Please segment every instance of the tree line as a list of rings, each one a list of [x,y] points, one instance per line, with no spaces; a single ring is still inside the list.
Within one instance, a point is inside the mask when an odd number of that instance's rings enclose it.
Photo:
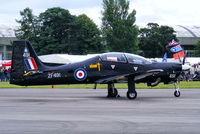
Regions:
[[[83,14],[78,16],[74,16],[70,14],[68,10],[57,7],[48,9],[44,12],[39,14],[39,16],[35,16],[30,8],[27,8],[20,12],[20,16],[21,14],[22,18],[16,22],[20,23],[20,28],[15,31],[16,37],[20,39],[27,39],[31,41],[38,54],[62,53],[75,54],[81,54],[94,53],[104,51],[102,45],[100,35],[100,31],[95,24],[90,18]]]
[[[41,55],[55,53],[82,54],[87,54],[107,52],[112,51],[121,52],[125,52],[134,53],[142,55],[146,57],[162,57],[166,50],[165,45],[169,43],[172,39],[177,40],[175,33],[172,27],[166,26],[160,26],[155,23],[150,23],[144,28],[138,28],[135,23],[136,19],[136,10],[129,11],[129,0],[103,0],[102,23],[100,29],[87,15],[83,14],[79,15],[80,16],[71,15],[69,11],[65,9],[58,7],[50,8],[36,16],[35,16],[30,8],[26,8],[22,11],[20,11],[21,19],[16,21],[21,25],[15,32],[16,37],[19,39],[26,39],[30,41],[38,54]]]

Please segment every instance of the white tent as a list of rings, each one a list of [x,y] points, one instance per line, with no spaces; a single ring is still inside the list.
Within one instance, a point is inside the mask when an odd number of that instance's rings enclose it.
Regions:
[[[55,63],[62,64],[66,64],[82,61],[92,57],[96,56],[98,54],[84,55],[76,55],[60,54],[51,54],[49,55],[45,55],[39,56],[39,57],[42,62],[49,63]]]

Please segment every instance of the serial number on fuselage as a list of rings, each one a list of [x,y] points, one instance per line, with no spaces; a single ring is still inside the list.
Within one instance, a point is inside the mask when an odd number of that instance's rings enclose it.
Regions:
[[[48,73],[48,77],[49,79],[54,78],[60,78],[61,77],[61,73]]]

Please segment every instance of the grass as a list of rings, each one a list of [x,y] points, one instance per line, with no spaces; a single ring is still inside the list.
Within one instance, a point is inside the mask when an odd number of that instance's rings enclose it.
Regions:
[[[51,88],[51,85],[39,86],[27,86],[29,87],[22,86],[12,85],[8,83],[10,82],[0,82],[0,88]],[[54,88],[93,88],[94,86],[94,84],[78,84],[74,85],[54,85]],[[188,82],[184,81],[181,81],[180,84],[180,88],[199,88],[200,90],[200,81],[192,81]],[[173,84],[168,84],[166,85],[162,84],[162,83],[155,87],[149,87],[145,84],[143,83],[139,83],[141,84],[136,84],[136,88],[143,88],[147,89],[147,88],[149,89],[154,88],[158,89],[163,88],[165,89],[174,88]],[[127,84],[125,83],[121,84],[115,84],[115,87],[119,89],[127,89]],[[98,83],[97,88],[105,88],[103,89],[107,88],[107,84],[99,84]]]

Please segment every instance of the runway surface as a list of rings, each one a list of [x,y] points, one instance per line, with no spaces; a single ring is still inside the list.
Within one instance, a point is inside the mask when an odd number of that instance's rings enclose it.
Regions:
[[[135,100],[129,100],[125,97],[126,93],[126,90],[118,90],[121,96],[120,98],[110,99],[106,98],[107,91],[102,89],[95,90],[91,89],[32,89],[26,88],[22,89],[0,89],[0,134],[134,134],[200,134],[200,89],[185,89],[181,90],[181,97],[176,99],[173,95],[174,90],[170,89],[138,89],[138,98]]]

